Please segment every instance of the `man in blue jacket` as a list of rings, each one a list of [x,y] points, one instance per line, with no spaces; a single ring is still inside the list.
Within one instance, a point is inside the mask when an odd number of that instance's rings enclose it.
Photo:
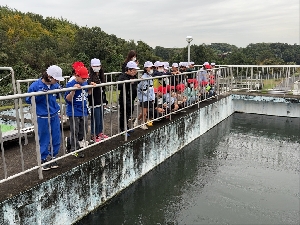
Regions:
[[[35,96],[36,108],[36,112],[38,129],[39,143],[40,147],[41,161],[43,163],[47,162],[48,156],[51,160],[56,157],[58,153],[60,148],[61,138],[60,121],[58,113],[60,109],[59,105],[56,100],[60,96],[57,94],[46,94],[44,95]],[[50,90],[60,89],[59,81],[63,81],[64,79],[62,76],[62,69],[56,65],[52,65],[44,72],[41,78],[31,84],[28,90],[28,93],[33,92],[47,92]],[[49,170],[52,168],[57,168],[58,166],[56,161],[42,167],[43,170]],[[26,97],[26,102],[31,105],[31,97]],[[49,145],[52,137],[52,141],[50,151],[49,150]]]

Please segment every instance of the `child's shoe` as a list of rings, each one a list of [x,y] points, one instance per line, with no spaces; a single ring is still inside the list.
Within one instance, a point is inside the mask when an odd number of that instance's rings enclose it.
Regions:
[[[51,169],[51,168],[50,164],[46,164],[48,165],[43,165],[42,168],[43,171],[47,171]],[[43,160],[41,160],[41,164],[48,162],[47,161],[47,159]]]
[[[151,121],[147,121],[147,126],[153,126],[153,122]]]
[[[97,136],[91,136],[91,141],[89,142],[96,143],[101,141],[101,139]]]
[[[90,142],[86,141],[84,139],[81,141],[79,141],[79,146],[82,148],[87,147],[89,143]]]
[[[148,128],[144,123],[143,126],[142,124],[140,128],[144,130],[147,130]]]
[[[105,135],[104,133],[100,133],[98,136],[99,139],[102,140],[106,139],[110,136]]]

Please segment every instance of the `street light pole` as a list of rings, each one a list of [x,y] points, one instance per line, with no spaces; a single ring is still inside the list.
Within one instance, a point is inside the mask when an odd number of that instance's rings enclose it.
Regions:
[[[193,39],[192,36],[188,36],[187,35],[186,40],[188,43],[188,64],[190,61],[190,43]]]

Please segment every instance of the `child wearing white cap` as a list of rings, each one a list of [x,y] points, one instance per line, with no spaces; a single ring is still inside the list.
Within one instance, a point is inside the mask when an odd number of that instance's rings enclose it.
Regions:
[[[194,65],[194,62],[188,62],[188,66],[186,72],[191,72],[186,76],[188,76],[188,79],[192,79],[194,74],[192,72],[197,70],[195,69]]]
[[[138,121],[142,119],[143,124],[140,128],[144,130],[148,129],[147,125],[152,127],[152,122],[148,121],[146,126],[144,123],[145,123],[147,119],[147,115],[150,108],[152,109],[153,107],[153,101],[155,100],[155,96],[153,86],[153,81],[152,79],[150,80],[145,80],[140,82],[137,87],[137,93],[138,99],[140,103],[140,108],[141,106],[142,110],[137,119],[135,120],[134,125],[135,127],[138,126]],[[153,63],[149,61],[146,61],[144,65],[144,72],[141,78],[145,79],[148,78],[152,78],[153,71],[153,67],[154,67]]]
[[[137,84],[134,82],[130,82],[132,83],[128,83],[118,84],[118,90],[120,90],[119,97],[120,113],[119,117],[119,121],[120,131],[124,131],[129,129],[128,122],[128,121],[132,115],[134,107],[134,101],[137,95]],[[136,62],[132,61],[129,61],[126,65],[125,69],[125,73],[122,73],[119,77],[118,81],[124,81],[138,78],[136,76],[138,68]],[[129,136],[131,135],[127,132],[126,131],[125,135]],[[126,121],[124,120],[124,116],[126,117]]]
[[[179,77],[181,73],[179,70],[179,66],[178,63],[173,63],[172,65],[171,74],[175,76],[172,76],[169,78],[170,80],[169,84],[173,86],[176,86],[179,82]]]
[[[106,96],[105,91],[105,87],[96,87],[95,89],[94,87],[92,93],[88,96],[88,100],[89,106],[91,110],[91,141],[94,142],[98,142],[107,138],[109,137],[103,133],[103,106],[107,104]],[[89,76],[90,76],[87,82],[90,84],[93,82],[96,84],[105,83],[104,71],[101,65],[101,61],[97,58],[93,58],[92,60],[91,58],[91,65],[89,71]]]
[[[60,109],[60,107],[56,100],[60,96],[57,94],[52,94],[50,95],[46,93],[51,90],[60,89],[59,81],[63,81],[64,79],[62,76],[62,69],[55,65],[51,65],[43,74],[41,78],[34,82],[29,86],[28,93],[33,92],[44,92],[44,95],[35,96],[36,110],[37,121],[39,142],[40,148],[41,159],[41,163],[47,162],[47,158],[54,159],[57,155],[59,151],[60,147],[61,132],[60,127],[60,121],[58,112]],[[42,170],[48,170],[59,167],[56,161],[42,167]],[[26,97],[26,101],[28,104],[32,104],[31,97]],[[53,143],[49,143],[51,139]],[[50,152],[49,149],[49,144],[50,146]],[[52,139],[50,137],[51,134]],[[48,118],[50,121],[49,123]]]
[[[215,62],[211,62],[210,66],[211,64],[211,74],[215,75]]]
[[[167,85],[169,83],[167,78],[159,78],[160,76],[169,75],[172,73],[168,72],[170,71],[165,69],[167,65],[163,62],[157,61],[154,64],[154,71],[152,75],[152,77],[156,77],[158,78],[154,79],[154,87],[157,88],[162,85]]]
[[[157,61],[154,63],[154,71],[152,76],[154,77],[158,76],[162,76],[164,73],[164,66],[163,62]]]

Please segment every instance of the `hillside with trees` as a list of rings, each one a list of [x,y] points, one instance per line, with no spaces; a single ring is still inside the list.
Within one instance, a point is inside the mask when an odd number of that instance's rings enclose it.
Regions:
[[[90,59],[95,57],[100,59],[106,72],[119,71],[124,60],[129,50],[135,50],[138,55],[139,62],[142,63],[148,60],[153,61],[159,60],[163,61],[174,62],[187,61],[187,47],[183,48],[166,48],[159,46],[153,48],[143,41],[125,40],[112,34],[108,34],[99,27],[81,27],[63,18],[44,17],[40,15],[31,13],[24,13],[4,6],[0,6],[0,66],[12,67],[16,73],[17,79],[34,78],[39,77],[42,71],[52,64],[57,64],[63,69],[64,75],[71,75],[71,66],[74,61],[81,61],[89,66]],[[298,44],[291,45],[284,43],[262,43],[250,44],[245,48],[239,48],[233,45],[222,43],[213,43],[210,45],[191,45],[191,60],[197,64],[201,64],[205,61],[214,62],[218,64],[229,64],[233,65],[252,64],[300,64],[300,48]]]

